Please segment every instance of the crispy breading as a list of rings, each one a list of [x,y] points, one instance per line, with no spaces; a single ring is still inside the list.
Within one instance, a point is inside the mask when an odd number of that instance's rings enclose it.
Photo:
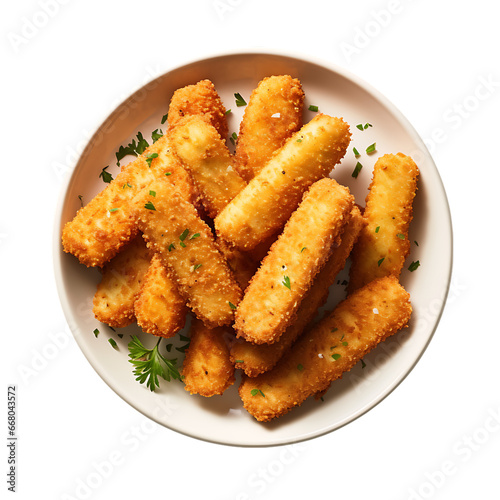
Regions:
[[[334,282],[337,275],[343,268],[355,242],[365,222],[358,207],[354,206],[352,210],[350,219],[342,233],[340,245],[334,249],[323,269],[317,275],[310,289],[305,296],[298,309],[295,321],[287,328],[278,341],[272,344],[253,344],[242,339],[239,339],[231,345],[231,359],[237,368],[242,369],[249,377],[254,377],[273,368],[282,356],[290,347],[316,315],[319,308],[323,306],[328,297],[329,288]]]
[[[208,215],[213,218],[246,186],[246,182],[239,175],[233,167],[233,158],[225,143],[216,130],[204,117],[196,115],[186,117],[178,121],[172,131],[169,132],[170,142],[172,148],[184,167],[191,175],[200,192],[201,200]]]
[[[348,219],[354,204],[354,198],[346,187],[329,178],[324,178],[313,184],[305,194],[299,206],[287,222],[283,231],[269,251],[256,274],[252,278],[236,311],[234,327],[238,336],[257,344],[276,342],[294,318],[303,298],[311,286],[316,275],[327,261]]]
[[[207,325],[212,327],[225,325],[233,322],[234,310],[241,298],[241,291],[225,259],[217,248],[212,232],[206,223],[201,220],[196,210],[170,181],[170,177],[165,177],[150,184],[134,201],[138,226],[144,234],[150,248],[160,255],[163,264],[167,266],[170,277],[176,282],[179,291],[194,314]]]
[[[214,221],[218,236],[244,250],[250,250],[284,226],[291,214],[297,207],[304,193],[313,182],[327,176],[344,155],[350,140],[349,126],[341,119],[319,114],[288,139],[282,147],[276,152],[262,169],[248,184],[219,214]]]
[[[394,276],[387,276],[376,280],[359,289],[338,305],[333,312],[301,337],[273,369],[254,378],[244,377],[238,391],[247,411],[259,421],[268,421],[285,414],[295,407],[301,405],[307,398],[327,389],[331,382],[339,378],[382,341],[407,325],[411,315],[409,295]]]
[[[179,184],[183,184],[183,192],[196,196],[191,180],[176,158],[169,150],[167,137],[164,136],[148,148],[144,153],[124,167],[118,175],[98,194],[86,205],[80,209],[72,220],[65,224],[62,234],[62,241],[64,251],[75,255],[83,265],[101,267],[118,253],[123,246],[137,235],[138,230],[131,209],[131,202],[136,194],[153,180],[168,173]],[[148,165],[146,154],[159,154]]]
[[[158,336],[168,338],[173,336],[184,327],[186,318],[187,310],[185,301],[179,293],[175,282],[169,277],[166,269],[158,255],[154,253],[149,267],[144,277],[142,285],[134,304],[134,310],[136,319],[138,324],[144,332]]]
[[[186,116],[197,115],[202,115],[208,118],[211,124],[215,127],[222,138],[226,139],[228,132],[228,127],[226,117],[226,110],[211,80],[205,79],[193,85],[189,85],[178,89],[174,92],[170,102],[168,114],[168,121],[169,127],[175,127],[182,118]]]
[[[287,75],[265,77],[252,92],[240,124],[235,156],[235,167],[242,177],[247,181],[251,180],[267,162],[275,151],[280,148],[289,137],[301,128],[304,96],[300,81]]]
[[[260,263],[252,258],[249,254],[232,247],[222,240],[218,239],[216,241],[219,249],[226,259],[228,264],[232,271],[242,291],[244,291],[252,277],[258,268]]]
[[[374,166],[373,175],[366,201],[366,206],[364,213],[367,223],[360,236],[353,250],[348,291],[351,292],[376,278],[391,274],[399,276],[410,249],[410,242],[408,236],[409,226],[412,219],[413,209],[413,202],[417,189],[418,167],[410,157],[399,152],[397,155],[387,154],[379,158]]]
[[[113,327],[123,327],[135,322],[134,303],[150,263],[151,256],[141,235],[137,235],[129,244],[104,267],[101,281],[98,285],[93,301],[93,311],[97,320]]]
[[[229,351],[224,337],[228,334],[228,329],[224,327],[208,328],[199,320],[193,319],[191,324],[189,345],[183,362],[182,373],[185,389],[192,394],[198,394],[205,397],[211,397],[215,395],[220,395],[235,382],[234,367],[229,358]]]

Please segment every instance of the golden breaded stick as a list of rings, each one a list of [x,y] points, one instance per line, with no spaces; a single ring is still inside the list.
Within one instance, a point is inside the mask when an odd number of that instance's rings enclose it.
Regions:
[[[240,126],[235,155],[235,168],[246,181],[250,181],[261,169],[267,162],[275,151],[280,148],[289,137],[301,128],[304,96],[300,81],[288,75],[265,77],[253,91],[245,110]]]
[[[375,280],[352,294],[337,306],[333,312],[301,337],[273,369],[254,378],[244,378],[239,390],[244,406],[258,421],[267,421],[285,414],[294,407],[302,404],[307,398],[328,388],[330,383],[339,378],[382,341],[408,324],[411,314],[411,307],[408,294],[393,275]]]
[[[173,336],[184,327],[187,311],[185,304],[185,300],[180,296],[176,285],[168,275],[167,271],[160,258],[157,254],[154,254],[146,274],[134,305],[135,316],[138,324],[144,332],[158,336],[167,338]]]
[[[229,351],[224,337],[227,332],[227,327],[208,328],[199,320],[193,319],[190,332],[190,342],[183,363],[182,372],[185,389],[192,394],[198,394],[205,397],[209,397],[222,394],[235,380],[233,364],[229,361]]]
[[[93,301],[93,311],[97,320],[113,327],[123,327],[133,323],[135,319],[134,310],[134,303],[149,265],[151,256],[142,237],[138,235],[117,255],[104,267],[101,281],[98,285]]]
[[[367,223],[360,236],[353,250],[348,291],[351,292],[376,278],[390,274],[399,276],[410,249],[410,242],[408,236],[409,225],[412,219],[412,205],[417,189],[418,168],[409,156],[398,153],[397,155],[387,154],[378,159],[374,167],[373,175],[366,201],[366,207],[364,213]]]
[[[219,237],[244,250],[249,250],[281,228],[299,204],[303,194],[313,182],[327,176],[344,155],[350,140],[349,126],[341,119],[319,114],[299,131],[289,138],[282,148],[277,151],[263,168],[233,200],[223,209],[215,219],[215,227]]]
[[[200,192],[202,202],[208,215],[213,218],[245,187],[246,183],[234,169],[232,157],[224,141],[213,126],[202,117],[196,115],[180,119],[169,135],[172,149],[183,165],[190,173]]]
[[[169,127],[175,127],[182,118],[186,116],[197,115],[202,115],[208,118],[210,122],[217,130],[223,139],[227,138],[228,130],[226,115],[226,110],[213,84],[210,80],[203,80],[193,85],[189,85],[176,90],[173,95],[170,102],[168,116],[168,121]]]
[[[293,320],[302,299],[311,286],[316,275],[329,258],[335,242],[339,237],[347,221],[354,204],[354,198],[346,187],[340,185],[333,179],[325,178],[314,183],[306,193],[298,208],[292,215],[286,224],[284,230],[263,260],[259,269],[250,282],[236,311],[234,327],[238,336],[257,344],[275,342]]]
[[[224,258],[218,250],[212,232],[206,223],[202,221],[193,205],[186,201],[182,193],[165,177],[150,184],[134,201],[138,225],[148,242],[148,246],[160,255],[163,264],[167,267],[170,277],[177,283],[178,289],[195,315],[207,325],[213,327],[229,324],[233,320],[234,310],[240,300],[241,292]]]
[[[228,264],[234,275],[242,291],[244,291],[252,277],[258,268],[260,263],[251,258],[248,254],[228,245],[228,244],[221,239],[216,240],[219,249],[226,259]]]
[[[97,266],[101,267],[118,253],[122,247],[136,236],[138,230],[131,212],[131,202],[135,195],[153,180],[168,173],[178,183],[183,184],[183,191],[187,193],[193,192],[192,183],[174,155],[169,151],[167,138],[164,136],[147,149],[142,155],[124,167],[120,173],[106,187],[86,205],[79,210],[74,218],[63,227],[62,240],[64,251],[73,254],[86,266]],[[147,159],[148,154],[158,154],[157,158],[151,159],[149,166]]]
[[[334,282],[336,276],[342,270],[356,240],[365,222],[358,207],[354,206],[351,212],[351,217],[342,234],[340,246],[334,249],[331,256],[321,271],[317,276],[311,288],[305,296],[299,307],[295,321],[287,328],[278,341],[272,344],[255,344],[242,340],[233,343],[231,347],[231,359],[237,368],[242,369],[247,376],[254,377],[273,368],[279,360],[317,314],[319,308],[323,306],[328,297],[329,288]]]

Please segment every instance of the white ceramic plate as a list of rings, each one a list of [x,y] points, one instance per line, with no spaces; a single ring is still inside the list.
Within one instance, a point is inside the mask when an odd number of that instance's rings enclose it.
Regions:
[[[442,313],[450,281],[452,258],[452,233],[449,209],[441,179],[430,155],[412,126],[390,102],[364,82],[340,68],[287,56],[265,53],[223,55],[191,63],[166,73],[135,92],[100,125],[78,161],[64,189],[57,216],[54,239],[56,276],[62,305],[69,324],[82,351],[103,380],[119,395],[140,412],[170,429],[206,441],[239,446],[261,446],[291,443],[319,436],[345,425],[369,410],[391,392],[413,368],[431,339]],[[221,396],[210,398],[189,395],[179,381],[161,381],[160,389],[153,393],[134,380],[127,347],[131,334],[138,334],[145,344],[152,346],[156,340],[151,336],[142,334],[135,325],[121,330],[123,338],[94,319],[91,303],[100,272],[80,265],[75,257],[63,253],[60,243],[61,226],[73,217],[81,203],[79,195],[85,203],[105,186],[99,176],[103,167],[110,165],[108,171],[118,173],[114,154],[122,144],[126,145],[140,130],[149,141],[153,129],[166,127],[159,124],[175,89],[207,78],[213,81],[227,108],[233,110],[228,116],[230,133],[237,132],[243,109],[235,106],[234,93],[239,92],[246,100],[261,78],[275,74],[289,74],[301,80],[306,96],[306,107],[316,104],[321,112],[342,117],[350,124],[353,136],[350,150],[331,176],[350,188],[358,203],[363,205],[375,160],[382,154],[401,152],[412,156],[420,168],[419,188],[414,207],[414,220],[411,227],[411,252],[401,276],[401,282],[410,293],[414,311],[410,327],[394,336],[365,357],[366,367],[358,364],[340,380],[333,383],[323,401],[308,400],[303,406],[270,423],[258,423],[243,409],[237,393],[238,382]],[[344,286],[337,284],[332,287],[329,308],[343,297]],[[358,160],[364,167],[356,180],[351,175]],[[377,153],[367,156],[364,149],[375,142]],[[408,264],[418,260],[421,264],[415,272],[408,272]],[[361,131],[355,125],[367,123],[373,126]],[[111,337],[117,341],[117,351],[107,341]],[[315,113],[306,110],[304,120],[308,121]],[[362,156],[355,158],[351,146],[356,147]],[[102,333],[96,338],[93,331],[96,327]]]

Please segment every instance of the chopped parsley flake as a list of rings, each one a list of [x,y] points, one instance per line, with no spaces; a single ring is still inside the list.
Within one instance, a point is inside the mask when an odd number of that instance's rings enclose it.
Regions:
[[[237,107],[239,107],[246,106],[247,104],[245,100],[243,98],[240,93],[234,93],[235,100]]]
[[[375,229],[375,233],[378,233],[380,229],[380,226],[377,226]]]
[[[359,173],[360,172],[362,168],[362,164],[358,161],[351,175],[352,175],[353,178],[357,178]]]
[[[228,302],[229,306],[232,310],[236,310],[236,306],[232,303],[229,301]]]
[[[196,233],[192,235],[189,239],[191,240],[197,238],[201,236],[200,233]]]
[[[237,133],[235,132],[233,132],[229,138],[232,144],[235,145],[236,145],[238,138]]]
[[[408,268],[410,272],[412,272],[416,270],[420,265],[420,263],[418,259],[417,261],[413,261]]]
[[[163,116],[161,120],[161,124],[164,124],[168,119],[168,113],[164,115]]]
[[[337,353],[333,353],[331,357],[336,361],[337,360],[340,358],[341,358],[341,354]]]
[[[251,391],[251,395],[254,396],[256,396],[260,394],[263,397],[265,397],[264,392],[263,394],[262,390],[258,389],[252,389]]]
[[[189,233],[189,229],[185,229],[179,237],[180,241],[184,241],[188,235]]]
[[[108,341],[115,350],[118,350],[118,346],[116,342],[113,338],[109,338]]]
[[[158,158],[158,154],[156,153],[146,154],[146,161],[149,167],[151,167],[152,160],[155,158]]]
[[[97,338],[100,332],[99,329],[97,329],[97,328],[93,330],[94,336]]]
[[[193,268],[193,270],[196,270],[200,268],[201,266],[202,268],[202,264],[196,264]]]
[[[360,154],[356,148],[354,146],[353,148],[353,152],[356,157],[359,157],[360,155]]]
[[[308,109],[311,111],[316,112],[318,112],[319,109],[317,105],[309,105]]]
[[[385,257],[384,257],[380,259],[377,263],[379,267],[380,267],[380,266],[383,262],[385,259]]]
[[[149,192],[149,196],[150,195],[154,197],[156,196],[156,191],[150,190]]]
[[[401,233],[398,233],[397,236],[399,239],[405,240],[405,235]]]
[[[297,368],[299,371],[303,371],[304,369],[304,368],[302,364],[298,364],[297,367]]]
[[[151,201],[149,201],[144,205],[146,209],[153,210],[155,211],[156,209]]]
[[[372,144],[366,148],[366,153],[369,154],[374,153],[376,150],[376,143],[374,143]]]
[[[282,284],[286,287],[291,290],[291,284],[289,276],[284,276],[283,279]]]

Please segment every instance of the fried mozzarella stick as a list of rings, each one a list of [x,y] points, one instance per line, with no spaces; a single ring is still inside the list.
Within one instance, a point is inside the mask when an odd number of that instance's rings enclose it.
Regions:
[[[180,119],[169,135],[172,148],[184,167],[191,175],[200,192],[201,200],[208,215],[213,218],[245,187],[246,183],[234,169],[232,157],[224,141],[214,127],[202,117],[196,115]]]
[[[410,243],[408,233],[413,211],[412,206],[417,189],[418,167],[409,156],[399,153],[395,155],[387,154],[378,159],[374,167],[373,175],[366,201],[366,207],[364,213],[367,223],[360,236],[353,250],[348,291],[351,292],[376,278],[392,274],[398,278],[410,249]]]
[[[278,341],[272,344],[253,344],[249,342],[240,340],[233,343],[230,352],[232,361],[236,367],[243,370],[247,376],[254,377],[273,368],[282,356],[290,347],[316,315],[319,308],[323,306],[328,297],[329,287],[333,284],[338,273],[342,270],[356,240],[365,222],[358,207],[354,206],[351,212],[351,217],[342,234],[342,238],[339,247],[334,249],[331,256],[316,278],[311,288],[306,294],[297,311],[297,316],[294,322],[287,328]]]
[[[237,170],[246,181],[250,181],[261,169],[267,162],[275,151],[280,148],[289,137],[301,128],[304,96],[300,81],[288,75],[265,77],[253,91],[251,95],[240,124],[235,156],[235,165]]]
[[[408,294],[393,275],[375,280],[352,294],[337,306],[333,312],[301,337],[273,369],[254,378],[244,377],[239,389],[239,393],[245,407],[258,421],[267,421],[285,414],[294,407],[300,405],[309,397],[328,388],[330,383],[339,378],[381,342],[407,325],[411,315],[411,307]]]
[[[349,126],[341,119],[319,114],[286,141],[283,147],[279,149],[262,169],[234,199],[228,203],[215,219],[215,226],[218,236],[243,250],[250,250],[282,227],[297,207],[304,193],[315,181],[327,176],[344,155],[350,140]]]
[[[316,275],[325,264],[347,221],[354,204],[354,198],[346,187],[340,185],[333,179],[325,178],[313,184],[304,196],[299,206],[287,222],[282,233],[271,247],[258,270],[251,280],[236,311],[234,327],[238,336],[256,344],[273,343],[279,338],[294,318],[297,310],[304,296],[311,286]]]
[[[224,336],[228,333],[225,327],[208,328],[199,320],[193,319],[190,332],[190,342],[183,363],[182,372],[185,389],[192,394],[198,394],[205,397],[209,397],[222,394],[235,380],[233,364],[229,361],[229,351]]]
[[[226,117],[226,110],[213,84],[210,80],[203,80],[193,85],[189,85],[176,90],[173,95],[169,105],[168,120],[169,127],[175,127],[182,118],[186,116],[197,115],[205,116],[209,121],[217,130],[221,137],[225,139],[228,133],[228,127]]]
[[[167,138],[164,136],[152,145],[139,157],[125,166],[119,174],[98,194],[86,205],[79,209],[74,219],[64,225],[62,236],[62,242],[64,251],[75,255],[83,265],[101,267],[118,253],[123,246],[137,235],[138,231],[132,212],[131,201],[144,187],[157,177],[168,174],[178,183],[182,183],[184,192],[194,194],[192,182],[174,155],[169,151]],[[157,157],[147,157],[156,153]]]
[[[154,254],[143,280],[143,283],[134,304],[134,310],[136,319],[138,324],[144,332],[157,336],[168,338],[173,336],[184,327],[187,311],[184,300],[179,293],[176,285],[168,275],[167,271],[158,254]]]
[[[93,311],[97,320],[112,327],[123,327],[133,323],[135,319],[134,308],[134,303],[139,292],[143,280],[150,264],[151,256],[142,237],[138,235],[117,255],[104,267],[101,281],[98,285],[93,300]]]
[[[150,248],[159,255],[163,264],[167,267],[169,276],[176,282],[179,291],[194,314],[208,326],[212,327],[226,325],[232,322],[235,309],[240,300],[241,292],[224,258],[218,250],[211,231],[205,222],[201,220],[194,206],[186,200],[184,196],[174,184],[170,182],[170,177],[165,177],[150,184],[134,201],[138,225],[145,237]]]

